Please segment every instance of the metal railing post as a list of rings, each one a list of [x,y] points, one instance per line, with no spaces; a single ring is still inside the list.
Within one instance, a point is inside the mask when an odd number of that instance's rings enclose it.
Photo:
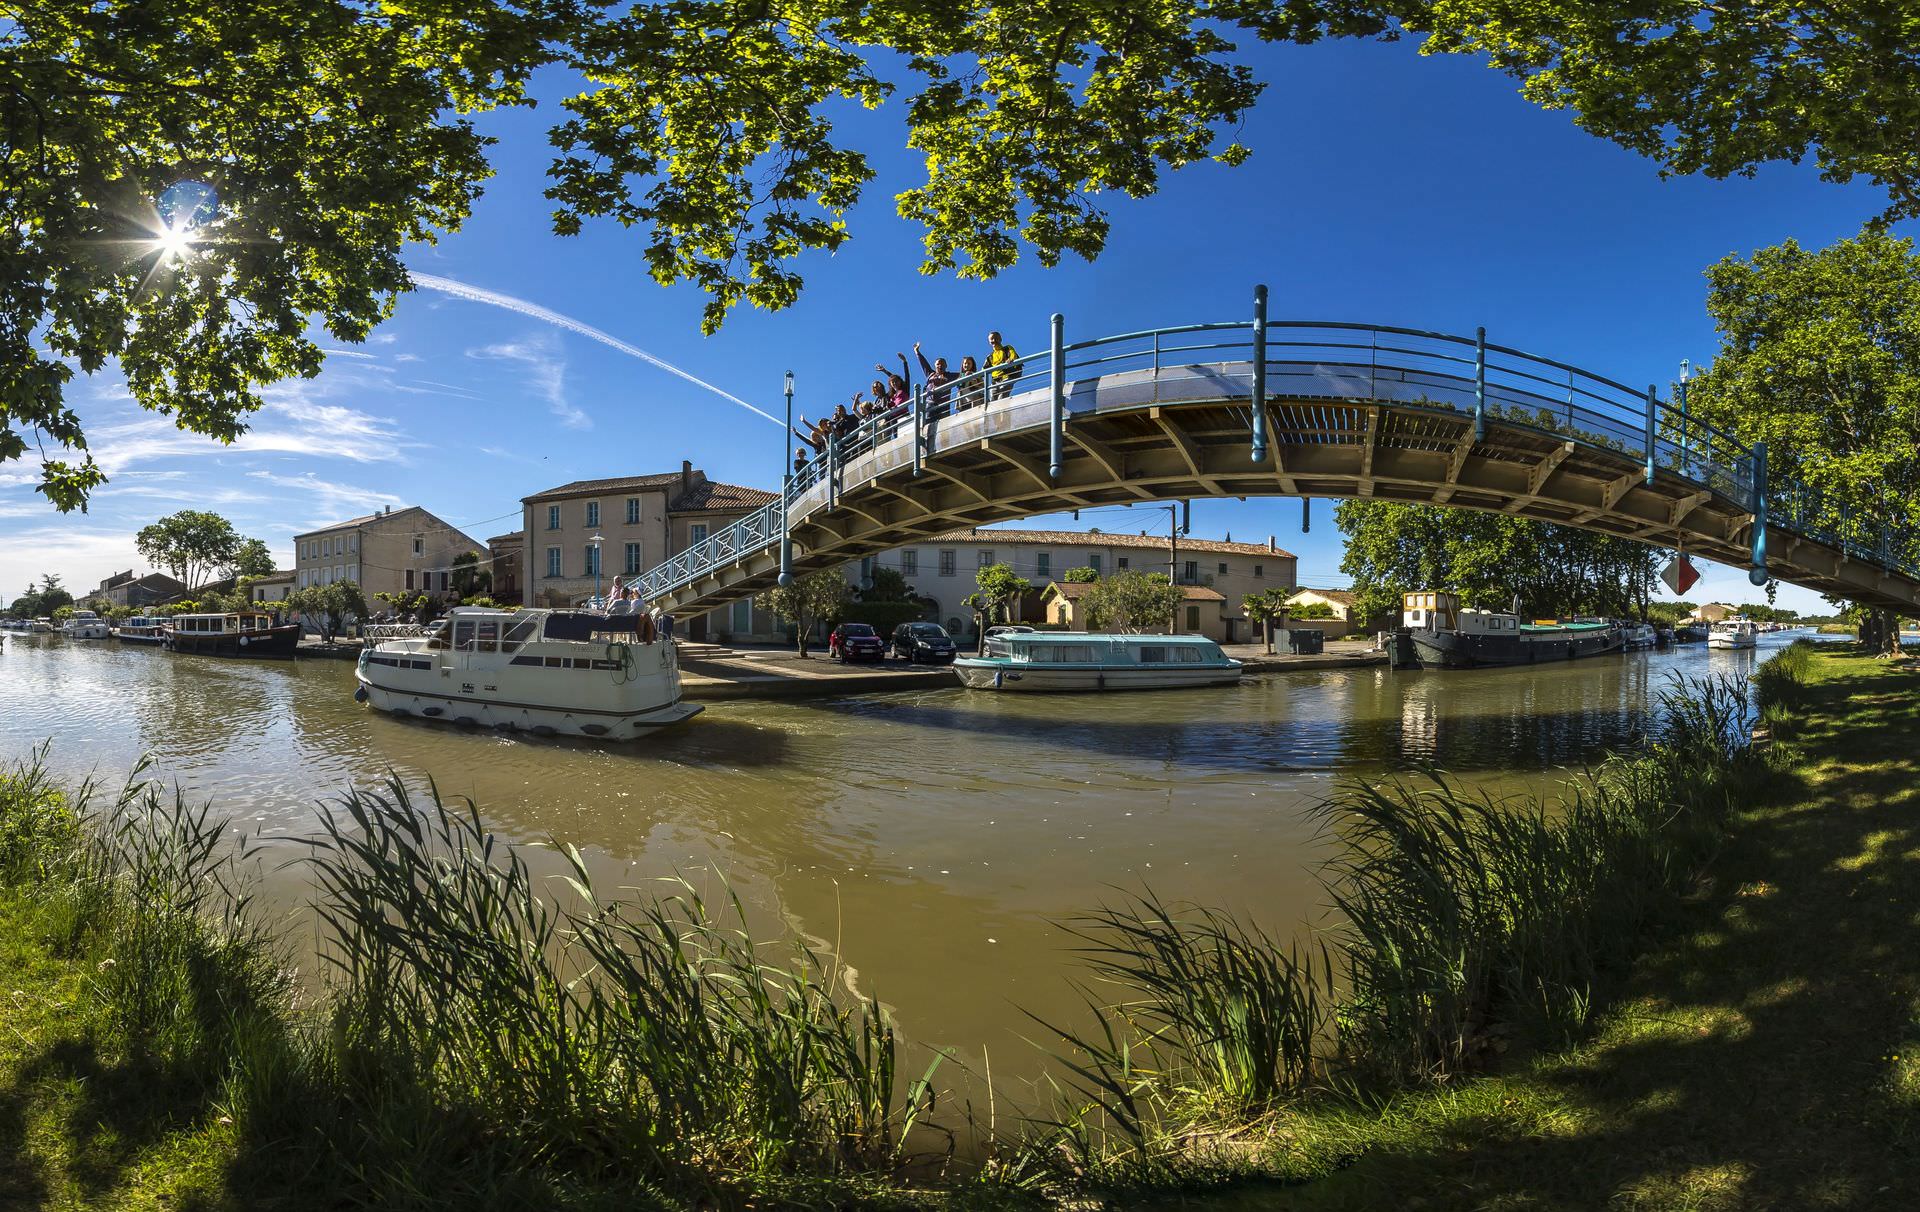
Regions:
[[[1484,441],[1486,435],[1485,412],[1486,380],[1486,330],[1483,326],[1476,329],[1475,390],[1474,423],[1474,438],[1476,442]]]
[[[1268,452],[1268,441],[1266,409],[1267,286],[1258,283],[1254,290],[1252,335],[1251,436],[1251,460],[1256,465],[1264,463]]]
[[[1769,578],[1766,565],[1766,529],[1768,520],[1766,475],[1767,471],[1767,446],[1765,440],[1754,443],[1752,454],[1753,527],[1751,565],[1748,578],[1754,586],[1764,586]]]
[[[924,384],[917,384],[914,389],[912,422],[914,427],[913,474],[916,478],[921,474],[925,452],[924,448],[926,417],[926,401]]]
[[[1063,441],[1066,405],[1066,388],[1064,350],[1064,316],[1056,311],[1051,318],[1051,365],[1050,478],[1057,482],[1063,471]]]
[[[827,454],[827,466],[825,470],[827,480],[829,508],[837,507],[837,499],[839,484],[840,458],[840,433],[836,430],[829,435]]]
[[[1657,441],[1656,422],[1656,389],[1653,384],[1649,384],[1646,395],[1645,408],[1645,471],[1644,482],[1650,486],[1654,481],[1656,472],[1656,445]]]

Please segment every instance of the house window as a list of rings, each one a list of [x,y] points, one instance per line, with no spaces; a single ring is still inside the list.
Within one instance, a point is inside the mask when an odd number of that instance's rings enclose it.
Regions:
[[[625,522],[630,525],[640,523],[640,498],[627,498],[625,502]]]
[[[1189,583],[1197,582],[1198,578],[1197,565],[1197,561],[1185,561],[1184,575],[1184,579]]]
[[[1224,562],[1218,563],[1218,574],[1225,576],[1228,572],[1228,565]]]
[[[1253,565],[1252,574],[1255,578],[1263,577],[1263,565],[1259,564]]]
[[[585,548],[585,557],[584,576],[597,576],[600,570],[599,559],[599,549],[596,545],[588,544]]]
[[[983,569],[995,563],[993,559],[994,554],[993,549],[977,549],[977,567]]]
[[[357,553],[357,533],[348,536],[348,552]]]
[[[423,555],[423,539],[417,536],[413,540],[413,554],[417,557]]]
[[[450,571],[440,571],[440,591],[447,592],[450,588]]]
[[[1097,575],[1101,572],[1102,564],[1102,558],[1100,553],[1096,552],[1089,552],[1087,559],[1087,567],[1090,567]]]
[[[1036,572],[1038,576],[1051,578],[1050,562],[1050,553],[1042,551],[1036,555]]]
[[[696,523],[691,525],[690,531],[691,543],[696,545],[705,542],[708,536],[708,528],[706,524]]]
[[[956,571],[956,553],[952,550],[941,550],[939,554],[939,575],[945,577],[955,576]]]
[[[415,586],[415,574],[413,569],[409,568],[404,570],[404,587],[406,591],[410,592],[414,590]]]
[[[585,505],[585,526],[590,529],[597,528],[600,523],[600,510],[598,501],[588,501]]]
[[[1130,558],[1122,556],[1117,558],[1117,569],[1123,571],[1129,569],[1130,565]]]
[[[321,557],[328,557],[332,554],[331,549],[331,539],[323,539],[321,546]]]
[[[561,548],[557,546],[548,546],[547,551],[547,558],[546,577],[551,578],[559,578],[562,574],[562,559]]]
[[[560,529],[561,506],[551,504],[548,508],[547,521],[547,529],[551,531]]]
[[[901,566],[901,571],[904,576],[915,576],[918,572],[918,554],[917,549],[905,549],[900,552]]]
[[[641,571],[641,544],[637,542],[626,542],[624,546],[624,571],[628,574],[634,574]]]

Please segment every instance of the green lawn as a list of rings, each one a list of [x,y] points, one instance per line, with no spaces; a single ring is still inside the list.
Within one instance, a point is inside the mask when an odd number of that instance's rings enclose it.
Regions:
[[[1217,1200],[1222,1207],[1576,1209],[1920,1208],[1920,709],[1920,671],[1849,652],[1818,657],[1809,705],[1794,734],[1781,740],[1802,759],[1777,780],[1768,801],[1743,813],[1700,885],[1611,1000],[1591,1040],[1571,1052],[1508,1057],[1507,1071],[1451,1090],[1402,1096],[1380,1114],[1320,1113],[1293,1117],[1283,1134],[1276,1168],[1305,1185],[1239,1190]]]

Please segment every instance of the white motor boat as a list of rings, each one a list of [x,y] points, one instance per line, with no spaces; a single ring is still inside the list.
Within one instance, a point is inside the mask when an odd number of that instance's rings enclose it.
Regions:
[[[76,610],[62,626],[60,631],[67,637],[73,639],[108,639],[112,632],[108,623],[91,610]]]
[[[362,652],[356,673],[358,698],[387,713],[539,735],[569,735],[625,741],[689,719],[703,708],[683,702],[674,641],[658,634],[648,614],[614,615],[531,609],[516,612],[461,606],[430,634],[384,642]]]
[[[1658,642],[1658,634],[1653,626],[1646,623],[1628,624],[1623,627],[1624,648],[1629,650],[1654,648]]]
[[[1743,618],[1731,618],[1712,624],[1707,641],[1709,648],[1720,649],[1753,648],[1757,646],[1757,628],[1753,621]]]
[[[1193,635],[1122,635],[1032,631],[988,636],[985,656],[956,658],[953,665],[963,684],[971,688],[1013,691],[1099,691],[1183,688],[1231,684],[1240,680],[1242,663],[1227,657],[1213,640]]]

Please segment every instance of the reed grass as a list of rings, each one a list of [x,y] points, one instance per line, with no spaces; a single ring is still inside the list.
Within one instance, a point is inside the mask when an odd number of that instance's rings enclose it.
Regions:
[[[1754,711],[1743,684],[1732,678],[1679,679],[1660,696],[1651,739],[1638,753],[1611,758],[1553,795],[1491,796],[1441,773],[1346,785],[1324,808],[1324,819],[1342,846],[1327,875],[1339,923],[1308,947],[1279,941],[1219,911],[1163,905],[1148,892],[1071,924],[1096,975],[1117,992],[1093,1006],[1092,1029],[1056,1031],[1073,1084],[1047,1126],[1046,1147],[1084,1178],[1133,1182],[1182,1163],[1197,1147],[1304,1098],[1329,1095],[1364,1102],[1410,1085],[1454,1081],[1484,1065],[1516,1033],[1562,1043],[1584,1031],[1606,981],[1636,955],[1651,917],[1684,892],[1738,803],[1764,778],[1765,767],[1746,742]],[[1806,665],[1790,663],[1774,679],[1783,687],[1805,681]]]

